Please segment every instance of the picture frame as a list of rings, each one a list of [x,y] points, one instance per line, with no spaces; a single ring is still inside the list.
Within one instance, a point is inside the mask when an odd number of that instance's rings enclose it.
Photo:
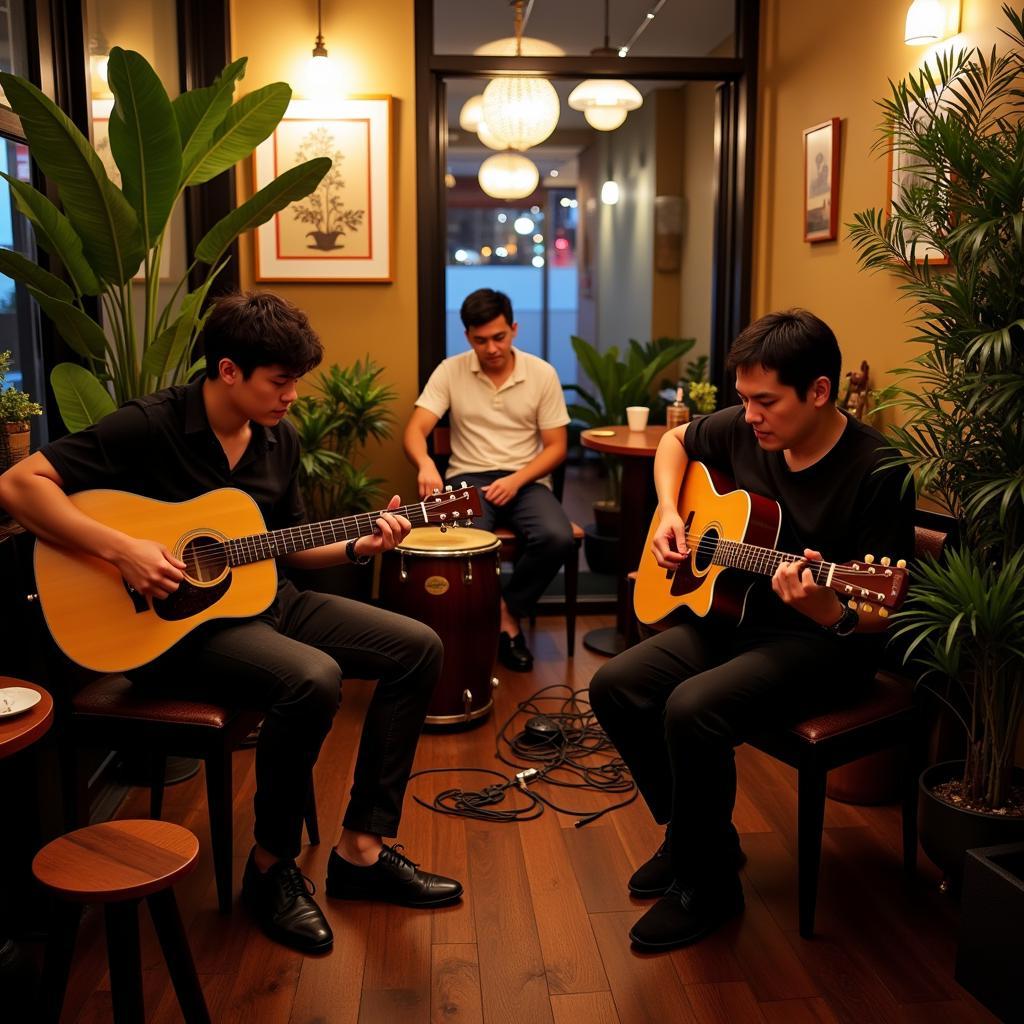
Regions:
[[[837,236],[838,216],[841,118],[835,117],[803,130],[804,176],[803,205],[804,240],[811,243],[835,240]]]
[[[312,195],[291,204],[255,230],[256,281],[387,283],[393,282],[394,190],[391,95],[352,96],[332,104],[329,110],[310,101],[294,100],[272,135],[255,149],[253,156],[254,187],[257,191],[294,165],[318,156],[330,156],[335,164]]]
[[[887,178],[886,209],[888,216],[892,214],[894,199],[898,190],[906,183],[912,182],[915,176],[914,171],[908,167],[908,155],[896,150],[890,144],[887,156]],[[948,254],[941,249],[929,244],[918,242],[915,247],[914,258],[915,264],[920,265],[926,262],[931,266],[948,266],[950,262]],[[915,241],[914,236],[905,230],[904,241],[908,254]]]

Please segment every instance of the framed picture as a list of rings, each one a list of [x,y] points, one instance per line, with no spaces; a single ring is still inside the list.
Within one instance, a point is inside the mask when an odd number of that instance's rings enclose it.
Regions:
[[[838,194],[841,120],[836,117],[803,131],[804,161],[804,240],[810,242],[833,240],[837,237],[838,215]]]
[[[115,185],[120,189],[122,185],[121,173],[112,155],[109,138],[109,121],[114,102],[113,98],[91,100],[92,142],[108,176]],[[159,276],[161,280],[171,280],[173,231],[168,230],[165,235],[165,242],[161,252]],[[145,271],[141,269],[133,278],[141,282],[145,279]]]
[[[912,165],[913,157],[890,146],[888,153],[887,186],[886,208],[891,216],[894,201],[901,193],[903,189],[912,187],[916,183],[925,183],[915,172]],[[947,254],[940,249],[915,236],[911,230],[904,229],[904,240],[908,256],[913,246],[914,252],[914,263],[919,264],[927,263],[933,266],[945,266],[950,262]]]
[[[393,280],[392,98],[384,95],[346,98],[328,112],[308,101],[293,101],[274,133],[253,152],[255,189],[262,188],[283,172],[313,157],[329,156],[334,164],[317,189],[308,196],[289,205],[256,230],[256,279],[260,281],[389,282]]]

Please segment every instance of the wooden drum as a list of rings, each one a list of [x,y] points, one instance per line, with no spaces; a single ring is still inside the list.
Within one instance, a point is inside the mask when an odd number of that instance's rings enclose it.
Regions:
[[[438,527],[413,528],[401,545],[384,555],[380,586],[382,605],[430,626],[444,643],[444,666],[425,720],[430,726],[453,726],[481,719],[493,708],[492,689],[498,684],[492,673],[498,645],[500,618],[500,539],[485,530],[457,528],[443,533]]]

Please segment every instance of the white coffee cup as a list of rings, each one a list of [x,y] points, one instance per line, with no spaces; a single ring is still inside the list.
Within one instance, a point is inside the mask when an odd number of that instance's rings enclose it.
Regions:
[[[629,406],[626,410],[628,426],[631,431],[643,431],[647,425],[649,414],[649,408],[645,406]]]

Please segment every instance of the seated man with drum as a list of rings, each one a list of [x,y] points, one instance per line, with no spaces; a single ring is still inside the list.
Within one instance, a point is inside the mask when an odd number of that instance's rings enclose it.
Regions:
[[[498,658],[505,667],[522,672],[532,670],[533,660],[520,628],[520,618],[528,614],[574,546],[570,522],[550,488],[549,473],[566,458],[568,414],[556,370],[542,359],[512,347],[518,330],[509,296],[491,289],[479,289],[465,298],[460,313],[470,351],[445,359],[433,372],[415,407],[404,434],[405,453],[418,470],[418,487],[421,498],[442,487],[442,479],[428,451],[427,439],[444,413],[449,413],[451,428],[451,457],[447,474],[449,481],[477,486],[483,496],[483,513],[477,524],[487,531],[499,526],[510,528],[522,539],[522,553],[502,597]]]

